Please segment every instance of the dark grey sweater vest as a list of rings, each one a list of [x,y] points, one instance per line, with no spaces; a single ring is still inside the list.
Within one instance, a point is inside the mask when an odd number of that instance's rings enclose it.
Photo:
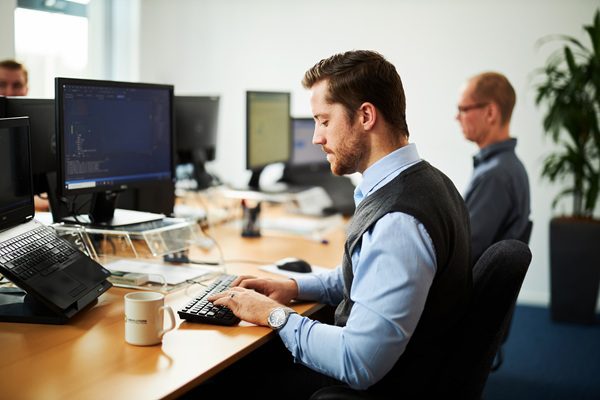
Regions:
[[[384,215],[393,212],[401,212],[411,215],[424,225],[433,242],[437,263],[437,270],[426,301],[425,307],[416,329],[405,350],[394,367],[373,389],[382,388],[391,382],[402,394],[403,388],[398,386],[398,379],[418,386],[424,377],[434,373],[435,365],[430,365],[449,344],[451,332],[466,310],[472,289],[472,277],[470,265],[470,240],[469,215],[463,200],[451,181],[441,172],[424,161],[407,169],[390,182],[363,200],[357,208],[348,229],[342,266],[345,286],[343,300],[336,309],[335,322],[337,326],[345,326],[353,305],[350,295],[353,279],[351,256],[356,246],[360,246],[362,236]],[[402,268],[398,264],[388,268]]]

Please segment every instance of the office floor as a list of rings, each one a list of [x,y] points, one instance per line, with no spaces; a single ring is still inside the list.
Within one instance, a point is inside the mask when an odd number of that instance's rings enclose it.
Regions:
[[[483,396],[484,400],[524,399],[531,400],[541,399],[548,400],[576,399],[583,400],[600,399],[600,317],[595,325],[588,326],[553,322],[550,318],[550,311],[546,308],[527,306],[517,306],[507,342],[504,346],[505,359],[503,364],[499,370],[490,374]]]

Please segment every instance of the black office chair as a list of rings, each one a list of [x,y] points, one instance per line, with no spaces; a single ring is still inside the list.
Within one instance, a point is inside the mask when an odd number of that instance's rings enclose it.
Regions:
[[[478,260],[473,269],[473,295],[470,308],[460,326],[460,332],[456,332],[456,346],[440,355],[439,361],[442,366],[440,375],[432,378],[427,388],[423,388],[424,392],[432,391],[429,395],[435,397],[469,399],[480,399],[495,355],[501,343],[502,337],[531,260],[531,253],[527,245],[521,241],[511,239],[498,242],[489,247]],[[316,391],[309,400],[369,400],[382,398],[367,392],[356,391],[343,386],[330,386]],[[403,397],[402,386],[400,382],[392,398]]]
[[[514,305],[510,312],[510,316],[504,332],[500,346],[492,364],[491,371],[493,372],[499,369],[503,363],[504,359],[503,347],[507,340],[512,324],[512,319],[514,312]],[[524,232],[518,240],[519,240],[529,245],[530,238],[532,231],[533,221],[529,220]]]

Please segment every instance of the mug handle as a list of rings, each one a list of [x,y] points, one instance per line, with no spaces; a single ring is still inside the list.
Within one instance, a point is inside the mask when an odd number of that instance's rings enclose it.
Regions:
[[[159,309],[159,314],[161,310],[162,311],[164,316],[164,310],[166,310],[169,317],[170,322],[170,326],[168,328],[161,330],[158,334],[158,336],[162,339],[163,335],[168,332],[174,329],[176,325],[175,320],[175,318],[173,310],[170,306],[161,306]]]

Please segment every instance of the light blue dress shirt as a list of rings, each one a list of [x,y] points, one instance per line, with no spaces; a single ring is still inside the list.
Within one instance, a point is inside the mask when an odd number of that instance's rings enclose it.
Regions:
[[[356,248],[351,256],[354,278],[350,295],[354,303],[351,314],[345,327],[327,325],[293,313],[287,323],[279,332],[284,344],[292,354],[295,360],[319,372],[344,382],[356,389],[365,389],[377,382],[393,367],[404,350],[421,316],[436,269],[436,258],[433,243],[424,226],[412,216],[395,211],[384,216],[368,231],[363,235],[361,246]],[[362,181],[355,191],[355,201],[357,205],[365,198],[386,184],[407,168],[421,161],[414,144],[409,144],[379,160],[364,172]],[[343,286],[342,267],[338,267],[332,271],[312,276],[297,278],[300,299],[311,300],[336,306],[343,298]]]

